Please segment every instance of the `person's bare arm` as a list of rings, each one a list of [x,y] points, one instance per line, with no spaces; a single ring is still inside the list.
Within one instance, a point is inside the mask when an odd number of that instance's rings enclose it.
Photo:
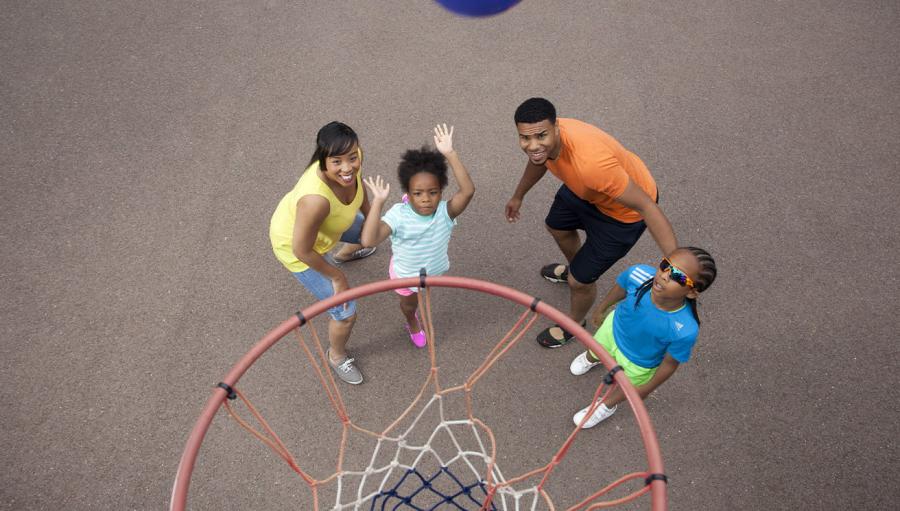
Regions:
[[[348,284],[344,274],[341,270],[327,262],[323,256],[314,250],[314,246],[319,229],[330,212],[330,206],[328,200],[318,195],[308,195],[303,197],[298,201],[292,239],[292,250],[296,258],[331,280],[336,294],[348,288]]]
[[[642,189],[629,179],[625,191],[615,200],[641,214],[647,227],[663,254],[668,255],[677,248],[677,241],[671,224],[653,199],[648,196]]]
[[[674,359],[671,355],[667,353],[651,379],[646,384],[635,387],[642,399],[646,399],[647,396],[673,375],[679,366],[679,362]]]
[[[366,217],[368,216],[371,205],[371,203],[365,186],[363,186],[363,200],[360,207],[360,212]]]
[[[543,177],[547,170],[546,166],[540,165],[535,165],[529,160],[512,197],[506,205],[505,212],[507,221],[513,223],[519,219],[521,205],[525,196],[536,183]]]
[[[613,286],[606,295],[596,306],[591,316],[591,320],[595,327],[599,327],[600,326],[610,307],[622,300],[626,297],[626,292],[618,283],[614,283]]]
[[[468,172],[462,163],[456,150],[444,155],[450,164],[450,165],[459,188],[457,192],[452,196],[447,205],[448,214],[451,219],[460,215],[466,208],[475,194],[475,188]]]
[[[362,245],[366,247],[372,247],[384,241],[392,232],[390,226],[381,220],[383,206],[389,194],[390,187],[379,175],[377,178],[367,177],[364,182],[367,188],[372,192],[373,198],[362,229],[361,238]]]
[[[641,399],[645,399],[657,388],[674,374],[680,364],[667,353],[663,361],[657,369],[652,378],[646,384],[635,387]],[[620,386],[616,386],[604,402],[607,407],[611,408],[626,400],[625,395]]]
[[[434,143],[439,152],[448,160],[459,190],[448,200],[447,209],[450,219],[456,218],[464,211],[474,195],[475,187],[466,168],[462,163],[457,152],[453,149],[452,138],[454,130],[453,125],[448,129],[446,124],[438,124],[434,129]]]

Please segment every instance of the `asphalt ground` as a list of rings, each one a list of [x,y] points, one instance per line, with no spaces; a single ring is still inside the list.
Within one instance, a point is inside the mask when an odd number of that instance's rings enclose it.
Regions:
[[[366,156],[364,171],[391,179],[402,151],[428,143],[435,122],[455,124],[455,143],[478,188],[451,241],[451,274],[495,281],[566,308],[567,292],[539,278],[539,266],[561,259],[542,222],[558,183],[548,176],[528,195],[519,224],[506,224],[502,210],[524,167],[511,115],[528,96],[547,96],[563,115],[597,124],[645,160],[660,185],[662,205],[681,243],[706,247],[718,261],[719,278],[701,300],[702,332],[692,360],[646,402],[666,461],[671,509],[893,509],[900,497],[898,487],[897,280],[900,173],[900,49],[896,42],[900,8],[896,2],[835,1],[649,2],[527,0],[500,16],[484,19],[456,18],[430,0],[271,2],[6,2],[0,10],[0,332],[0,509],[159,509],[165,506],[188,433],[215,384],[253,343],[312,299],[273,258],[267,237],[268,217],[309,159],[318,127],[338,119],[358,130]],[[578,349],[542,350],[528,338],[485,381],[479,403],[498,440],[505,472],[546,460],[570,430],[570,415],[587,403],[598,377],[572,377],[566,367]],[[194,509],[309,509],[309,491],[282,461],[221,415],[202,448],[190,498]],[[316,476],[332,468],[338,425],[290,338],[256,363],[241,384]],[[393,297],[363,300],[351,347],[368,379],[362,387],[341,387],[353,417],[375,429],[399,414],[425,374],[425,357],[407,342]],[[464,292],[435,290],[435,315],[447,380],[464,378],[517,316],[515,306]],[[583,435],[549,488],[560,506],[572,502],[643,463],[633,421],[622,413]],[[386,244],[372,258],[346,266],[351,285],[384,279],[390,250]],[[660,258],[647,234],[626,258],[599,281],[602,293],[626,265]]]

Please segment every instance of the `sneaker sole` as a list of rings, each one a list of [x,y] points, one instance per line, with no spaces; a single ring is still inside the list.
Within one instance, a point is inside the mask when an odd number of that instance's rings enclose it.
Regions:
[[[582,430],[594,428],[609,419],[614,415],[616,409],[614,408],[611,413],[604,418],[592,424],[588,425],[588,422],[590,422],[590,418],[581,428]],[[572,417],[573,423],[574,423],[577,427],[584,418],[583,416],[577,420],[576,418],[578,414],[577,414]]]
[[[333,371],[336,378],[341,381],[348,384],[353,385],[358,385],[362,383],[363,383],[364,379],[361,379],[357,381],[350,381],[345,379],[341,377],[337,370],[332,367],[332,371]]]
[[[335,378],[345,383],[352,385],[358,385],[362,383],[363,383],[364,379],[361,378],[360,380],[356,381],[350,381],[343,378],[341,376],[338,372],[334,367],[331,367],[332,371],[334,374]]]
[[[566,345],[576,340],[575,336],[573,335],[566,339],[561,341],[557,341],[558,344],[550,345],[546,345],[542,343],[536,339],[536,342],[541,346],[545,348],[552,349],[558,348]],[[582,329],[586,327],[586,323],[582,323],[581,325]]]
[[[568,283],[569,265],[556,264],[547,265],[541,268],[540,275],[551,283]],[[563,266],[563,271],[561,276],[557,276],[554,270],[560,266]]]
[[[331,364],[330,359],[330,349],[326,349],[325,354],[328,361],[328,365],[331,370],[336,378],[341,381],[348,384],[353,385],[358,385],[364,382],[364,378],[361,377],[359,381],[349,381],[341,377],[341,376],[337,369]]]
[[[568,341],[564,341],[558,344],[550,345],[546,345],[539,342],[538,343],[540,346],[549,349],[554,349],[562,347],[570,343],[572,341],[570,340]]]
[[[377,251],[377,247],[370,247],[374,249],[364,255],[359,256],[355,256],[345,260],[338,260],[332,256],[331,259],[335,264],[335,265],[339,265],[366,258],[372,255]],[[357,252],[361,251],[367,249],[359,249]]]
[[[597,366],[591,366],[583,372],[574,372],[570,366],[570,372],[572,375],[579,376],[586,374],[592,369]]]

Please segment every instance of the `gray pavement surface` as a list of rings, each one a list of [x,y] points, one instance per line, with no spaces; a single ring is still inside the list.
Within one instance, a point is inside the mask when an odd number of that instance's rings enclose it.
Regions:
[[[719,261],[719,281],[701,298],[702,334],[693,358],[646,403],[663,447],[672,509],[893,509],[900,497],[898,486],[898,287],[900,147],[900,48],[897,44],[900,3],[863,1],[525,1],[500,16],[480,20],[455,17],[430,0],[300,2],[94,1],[76,2],[5,1],[0,12],[0,450],[0,510],[164,509],[184,442],[214,384],[267,331],[313,300],[271,255],[267,234],[269,216],[308,160],[319,126],[340,119],[358,130],[366,156],[364,172],[392,179],[400,153],[430,141],[430,128],[441,120],[456,125],[456,143],[478,189],[451,242],[452,273],[503,283],[565,309],[568,294],[538,277],[539,266],[561,258],[541,223],[558,184],[549,176],[527,196],[520,223],[507,225],[502,210],[525,165],[512,122],[514,107],[530,96],[546,96],[566,115],[597,124],[643,158],[661,185],[661,204],[682,243],[706,247]],[[504,468],[544,462],[570,431],[570,416],[588,401],[598,376],[575,378],[566,369],[577,347],[547,352],[528,339],[487,380],[478,401],[499,439]],[[309,493],[299,478],[258,442],[221,415],[207,436],[190,492],[193,509],[310,509]],[[338,425],[291,338],[262,358],[241,384],[294,449],[299,461],[319,476],[332,468]],[[363,300],[351,345],[369,381],[357,388],[341,387],[352,415],[371,428],[384,427],[416,391],[427,362],[406,340],[394,298]],[[435,314],[447,380],[460,382],[515,319],[518,308],[463,292],[435,290]],[[644,465],[634,423],[622,413],[583,435],[549,488],[560,508],[617,478]],[[385,244],[373,258],[346,266],[352,284],[384,279],[390,249]],[[658,251],[647,234],[629,256],[599,281],[602,293],[625,265],[658,260]]]

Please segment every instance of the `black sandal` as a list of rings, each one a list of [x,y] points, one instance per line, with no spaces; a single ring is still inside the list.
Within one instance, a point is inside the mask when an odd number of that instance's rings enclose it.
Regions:
[[[536,339],[538,343],[543,347],[552,349],[566,345],[574,338],[574,334],[570,333],[558,325],[554,325],[547,328],[538,335]],[[563,339],[558,339],[549,332],[553,328],[560,328],[563,333]],[[586,320],[583,320],[581,324],[583,328],[586,326]]]
[[[542,267],[540,273],[542,277],[551,282],[558,283],[566,283],[568,279],[569,269],[567,265],[557,263],[553,263]],[[557,274],[556,271],[558,267],[563,267],[561,273]]]

